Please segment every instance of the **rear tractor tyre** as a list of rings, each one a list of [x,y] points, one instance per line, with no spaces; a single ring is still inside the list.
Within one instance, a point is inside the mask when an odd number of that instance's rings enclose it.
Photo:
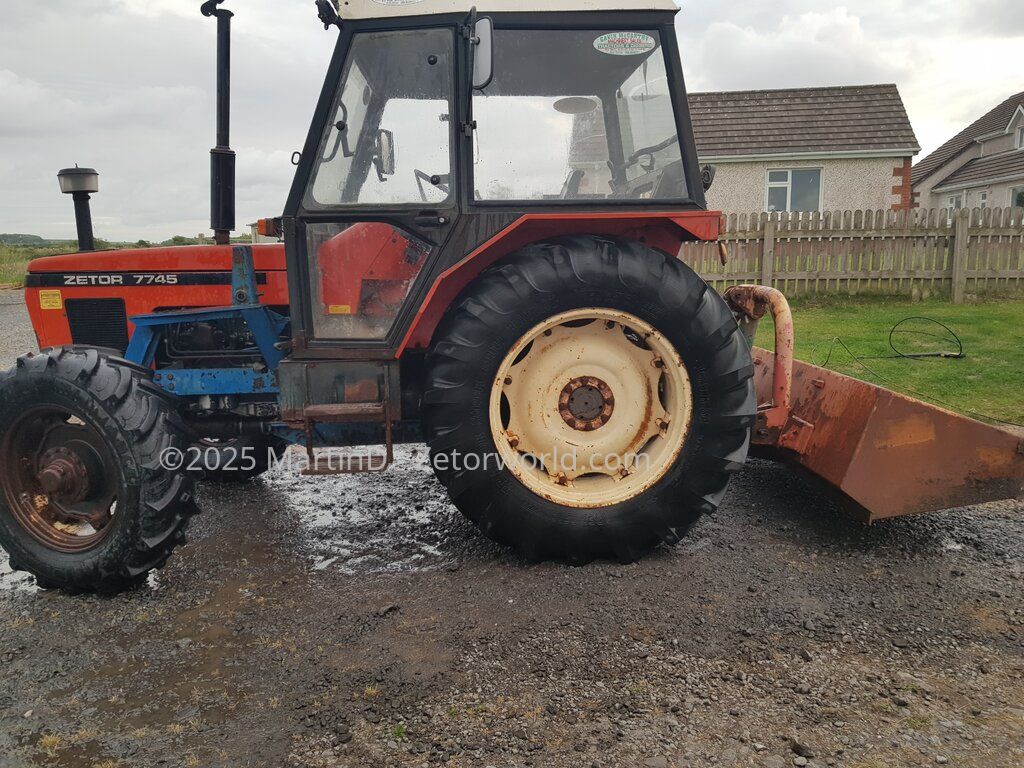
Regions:
[[[558,559],[581,565],[601,557],[633,562],[661,542],[675,544],[701,515],[715,511],[731,477],[745,463],[756,411],[750,349],[724,300],[681,261],[636,242],[576,236],[527,247],[485,272],[453,306],[440,327],[430,355],[423,400],[423,424],[433,466],[457,507],[495,541],[513,547],[530,560]]]
[[[101,350],[68,346],[22,357],[14,368],[0,375],[0,543],[10,556],[12,567],[32,573],[40,585],[73,592],[113,593],[133,587],[165,563],[175,547],[185,541],[185,527],[195,511],[193,480],[182,470],[165,470],[163,458],[188,449],[187,433],[172,398],[151,380],[149,373]]]

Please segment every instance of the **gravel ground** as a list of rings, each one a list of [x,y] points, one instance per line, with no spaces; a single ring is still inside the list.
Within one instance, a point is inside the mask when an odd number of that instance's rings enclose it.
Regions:
[[[204,486],[190,542],[144,589],[112,599],[73,598],[36,589],[31,578],[0,569],[0,768],[31,766],[493,766],[675,768],[679,766],[847,766],[857,768],[933,765],[1021,768],[1024,757],[1024,505],[1009,502],[862,528],[786,469],[756,460],[734,484],[719,514],[702,522],[685,542],[632,566],[527,565],[486,542],[452,508],[428,471],[422,446],[400,448],[397,465],[384,476],[307,480],[281,473],[240,487]],[[23,309],[0,293],[0,361],[6,364],[33,342]]]

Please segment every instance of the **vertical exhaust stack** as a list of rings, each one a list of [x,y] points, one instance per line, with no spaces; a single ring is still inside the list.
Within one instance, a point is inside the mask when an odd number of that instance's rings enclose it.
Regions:
[[[235,154],[230,147],[230,78],[231,56],[231,20],[234,13],[218,7],[225,0],[209,0],[201,6],[202,15],[217,18],[217,128],[216,145],[211,151],[211,224],[217,244],[229,245],[231,232],[235,229]]]
[[[90,196],[99,192],[99,175],[93,168],[81,168],[77,166],[61,170],[58,175],[61,192],[72,195],[74,202],[78,243],[80,252],[90,252],[95,250],[95,244],[90,206]]]

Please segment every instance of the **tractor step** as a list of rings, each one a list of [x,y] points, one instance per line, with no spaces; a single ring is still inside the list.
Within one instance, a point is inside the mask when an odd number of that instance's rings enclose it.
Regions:
[[[352,404],[340,404],[307,406],[303,411],[304,420],[308,423],[324,423],[337,424],[371,422],[384,422],[387,410],[385,403],[356,403]]]
[[[381,402],[308,405],[303,411],[305,425],[308,466],[301,474],[305,476],[323,476],[368,473],[381,473],[387,470],[394,461],[393,444],[393,426],[389,398]],[[350,424],[355,423],[383,423],[385,430],[385,451],[383,455],[352,454],[342,455],[329,451],[318,455],[314,449],[313,438],[316,424]],[[385,391],[389,393],[389,388],[385,385]]]

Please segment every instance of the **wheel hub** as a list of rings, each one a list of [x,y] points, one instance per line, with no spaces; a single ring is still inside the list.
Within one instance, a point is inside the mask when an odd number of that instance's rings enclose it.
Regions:
[[[610,387],[603,381],[595,377],[576,377],[566,385],[559,398],[559,412],[566,424],[576,430],[586,432],[597,430],[608,423],[614,410],[615,399]]]
[[[0,490],[12,515],[25,531],[49,549],[64,553],[81,553],[93,548],[112,532],[121,485],[116,470],[118,463],[115,455],[99,429],[75,414],[54,405],[40,405],[24,411],[0,440]]]
[[[83,461],[75,452],[63,447],[56,447],[45,452],[40,460],[41,469],[37,477],[40,485],[47,493],[63,502],[72,504],[86,497],[89,489],[88,471]]]

